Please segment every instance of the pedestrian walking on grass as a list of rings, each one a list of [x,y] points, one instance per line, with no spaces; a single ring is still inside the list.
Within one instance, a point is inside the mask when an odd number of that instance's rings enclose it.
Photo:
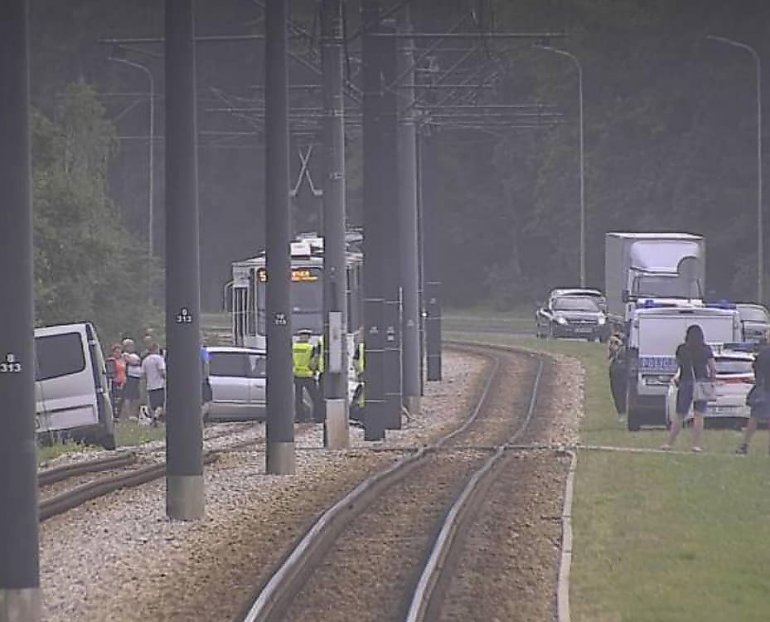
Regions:
[[[744,432],[743,442],[739,446],[736,453],[747,455],[750,442],[760,423],[770,426],[770,347],[766,344],[759,353],[753,364],[755,383],[748,395],[746,401],[750,409],[750,417]]]
[[[705,342],[703,331],[699,325],[695,324],[688,327],[684,343],[677,346],[676,359],[678,366],[676,381],[677,385],[676,416],[672,418],[668,439],[661,448],[665,450],[671,449],[691,408],[693,412],[692,437],[692,451],[700,453],[705,417],[708,401],[714,397],[714,387],[713,382],[716,376],[716,368],[713,351]]]

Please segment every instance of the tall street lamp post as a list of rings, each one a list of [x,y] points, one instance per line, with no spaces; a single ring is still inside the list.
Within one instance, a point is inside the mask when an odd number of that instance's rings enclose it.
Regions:
[[[148,277],[147,288],[148,302],[152,301],[151,269],[154,247],[154,167],[155,101],[154,79],[151,71],[147,66],[120,57],[110,56],[108,59],[140,70],[146,74],[149,84],[149,123],[148,156],[148,228],[147,269]]]
[[[579,108],[579,173],[580,195],[579,240],[579,257],[580,287],[586,287],[585,253],[586,249],[585,240],[586,228],[584,170],[584,130],[583,107],[583,74],[581,64],[576,56],[569,52],[564,50],[558,49],[548,45],[536,45],[537,48],[549,51],[569,58],[574,64],[578,72]]]
[[[707,35],[707,39],[723,43],[743,49],[750,53],[754,61],[756,78],[756,108],[757,120],[756,137],[757,159],[757,302],[762,304],[764,299],[763,284],[764,268],[763,235],[762,180],[762,115],[761,92],[761,65],[760,58],[755,49],[750,45],[727,38],[713,35]]]

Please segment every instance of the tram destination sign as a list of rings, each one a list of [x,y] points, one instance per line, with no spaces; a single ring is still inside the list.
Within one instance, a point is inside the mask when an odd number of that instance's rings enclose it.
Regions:
[[[321,269],[317,268],[303,267],[305,268],[292,268],[291,275],[291,281],[300,283],[303,282],[315,282],[320,279]],[[257,280],[261,283],[266,283],[268,279],[266,268],[261,268],[257,270]]]

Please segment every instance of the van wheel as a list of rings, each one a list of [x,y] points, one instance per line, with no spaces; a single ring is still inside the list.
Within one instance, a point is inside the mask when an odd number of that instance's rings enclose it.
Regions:
[[[627,427],[628,431],[636,432],[641,430],[641,419],[637,410],[629,409],[627,415]]]
[[[117,446],[115,437],[114,433],[110,433],[103,435],[101,439],[100,444],[103,448],[110,451],[115,450]]]

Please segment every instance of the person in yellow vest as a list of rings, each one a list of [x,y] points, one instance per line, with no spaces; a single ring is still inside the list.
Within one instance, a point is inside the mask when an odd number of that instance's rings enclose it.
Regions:
[[[311,330],[300,330],[297,334],[297,340],[293,345],[293,368],[295,395],[295,421],[314,421],[314,413],[318,410],[319,402],[319,397],[316,375],[318,368],[318,349],[310,342]],[[304,392],[307,392],[312,405],[312,411],[309,416],[305,411],[304,399]]]

